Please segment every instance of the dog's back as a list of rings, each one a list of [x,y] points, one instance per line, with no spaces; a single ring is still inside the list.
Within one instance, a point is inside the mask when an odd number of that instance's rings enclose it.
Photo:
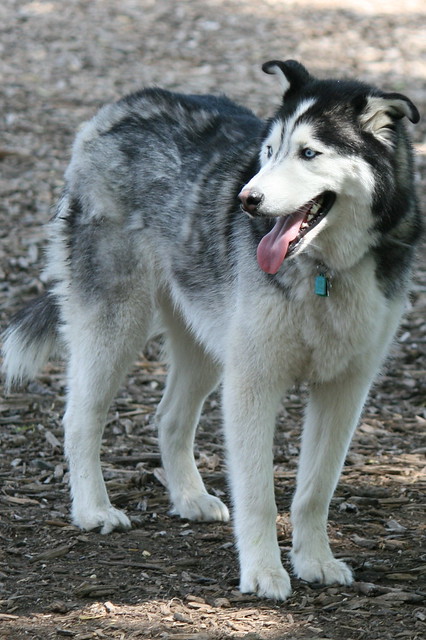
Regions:
[[[145,288],[158,253],[166,280],[171,271],[187,285],[201,291],[206,281],[205,272],[179,267],[180,244],[191,255],[194,265],[212,255],[211,236],[215,236],[216,247],[222,240],[222,254],[226,253],[229,241],[226,237],[230,216],[235,214],[235,196],[257,163],[256,150],[264,124],[248,110],[223,97],[204,95],[181,95],[158,89],[148,89],[131,95],[101,109],[92,120],[82,126],[74,144],[72,159],[67,171],[65,189],[50,227],[51,242],[49,246],[46,277],[51,283],[48,292],[14,317],[4,337],[4,368],[8,387],[33,378],[55,352],[67,346],[61,338],[61,328],[67,323],[61,302],[73,295],[113,305],[141,287]],[[217,264],[217,278],[224,277],[228,264]]]

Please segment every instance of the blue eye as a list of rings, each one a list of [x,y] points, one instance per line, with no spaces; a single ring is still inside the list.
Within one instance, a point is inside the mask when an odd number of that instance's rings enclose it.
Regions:
[[[309,160],[310,160],[316,157],[319,153],[310,148],[304,148],[301,150],[301,154],[302,158]]]

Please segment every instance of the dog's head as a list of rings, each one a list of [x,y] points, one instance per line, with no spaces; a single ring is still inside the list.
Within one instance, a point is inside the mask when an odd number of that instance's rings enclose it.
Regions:
[[[258,261],[261,268],[268,273],[277,273],[285,259],[303,251],[308,252],[336,268],[350,267],[374,242],[374,236],[386,222],[382,217],[388,217],[387,225],[392,225],[390,210],[393,206],[388,201],[405,172],[409,182],[411,169],[409,147],[399,121],[404,117],[415,123],[420,119],[417,109],[406,96],[396,93],[385,93],[362,83],[346,80],[317,80],[301,64],[291,61],[273,61],[263,64],[264,72],[278,75],[284,90],[283,104],[269,123],[260,152],[260,169],[243,188],[239,195],[243,209],[248,215],[277,219],[273,227],[258,245]]]

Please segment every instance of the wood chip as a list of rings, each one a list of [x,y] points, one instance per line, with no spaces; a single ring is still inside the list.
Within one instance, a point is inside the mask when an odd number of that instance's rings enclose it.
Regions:
[[[30,561],[32,563],[43,561],[51,560],[57,558],[62,557],[68,554],[75,545],[74,543],[74,544],[61,546],[41,553],[31,558]]]
[[[57,628],[56,631],[57,635],[61,636],[62,637],[74,637],[76,634],[76,632],[66,629]]]
[[[156,479],[166,488],[168,488],[168,485],[164,470],[162,467],[158,467],[153,470],[153,474]]]
[[[45,432],[45,437],[47,442],[55,449],[61,450],[62,449],[62,445],[58,439],[51,431],[47,430]]]
[[[21,505],[37,505],[41,504],[37,500],[33,499],[14,496],[6,496],[1,496],[1,500],[12,504]]]
[[[74,589],[74,594],[80,597],[102,597],[113,594],[116,590],[117,587],[114,585],[107,585],[96,583],[83,582]]]
[[[187,624],[193,624],[193,620],[188,616],[180,612],[175,612],[173,615],[173,619],[179,622],[183,622]]]
[[[414,603],[419,603],[425,601],[425,595],[412,592],[398,591],[393,591],[381,595],[376,597],[374,602],[391,603],[398,604],[407,602]]]
[[[373,539],[369,539],[361,537],[356,534],[355,534],[351,536],[351,539],[357,546],[369,549],[373,549],[377,547],[377,541]]]

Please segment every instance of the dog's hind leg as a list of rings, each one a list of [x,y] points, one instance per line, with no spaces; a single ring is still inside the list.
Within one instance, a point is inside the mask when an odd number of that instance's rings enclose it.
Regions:
[[[108,533],[115,528],[130,528],[130,521],[126,515],[111,505],[104,482],[100,462],[101,441],[108,408],[119,385],[137,353],[144,345],[147,334],[146,322],[125,302],[117,302],[107,308],[87,309],[81,312],[75,303],[70,311],[64,333],[70,352],[68,379],[69,388],[64,422],[65,434],[65,451],[69,464],[73,523],[86,530],[101,528],[101,533]]]
[[[195,463],[193,451],[194,437],[204,400],[218,383],[220,374],[219,368],[190,333],[176,313],[169,309],[164,309],[164,321],[167,329],[170,366],[165,392],[156,414],[162,459],[174,513],[191,520],[214,521],[227,521],[229,517],[228,508],[216,497],[208,494]]]
[[[291,558],[295,573],[300,578],[310,582],[350,584],[353,578],[350,568],[342,561],[334,558],[329,543],[327,532],[327,523],[329,504],[337,484],[347,451],[361,412],[372,379],[371,370],[354,367],[334,381],[316,385],[312,388],[305,418],[296,490],[292,505],[293,543]]]

